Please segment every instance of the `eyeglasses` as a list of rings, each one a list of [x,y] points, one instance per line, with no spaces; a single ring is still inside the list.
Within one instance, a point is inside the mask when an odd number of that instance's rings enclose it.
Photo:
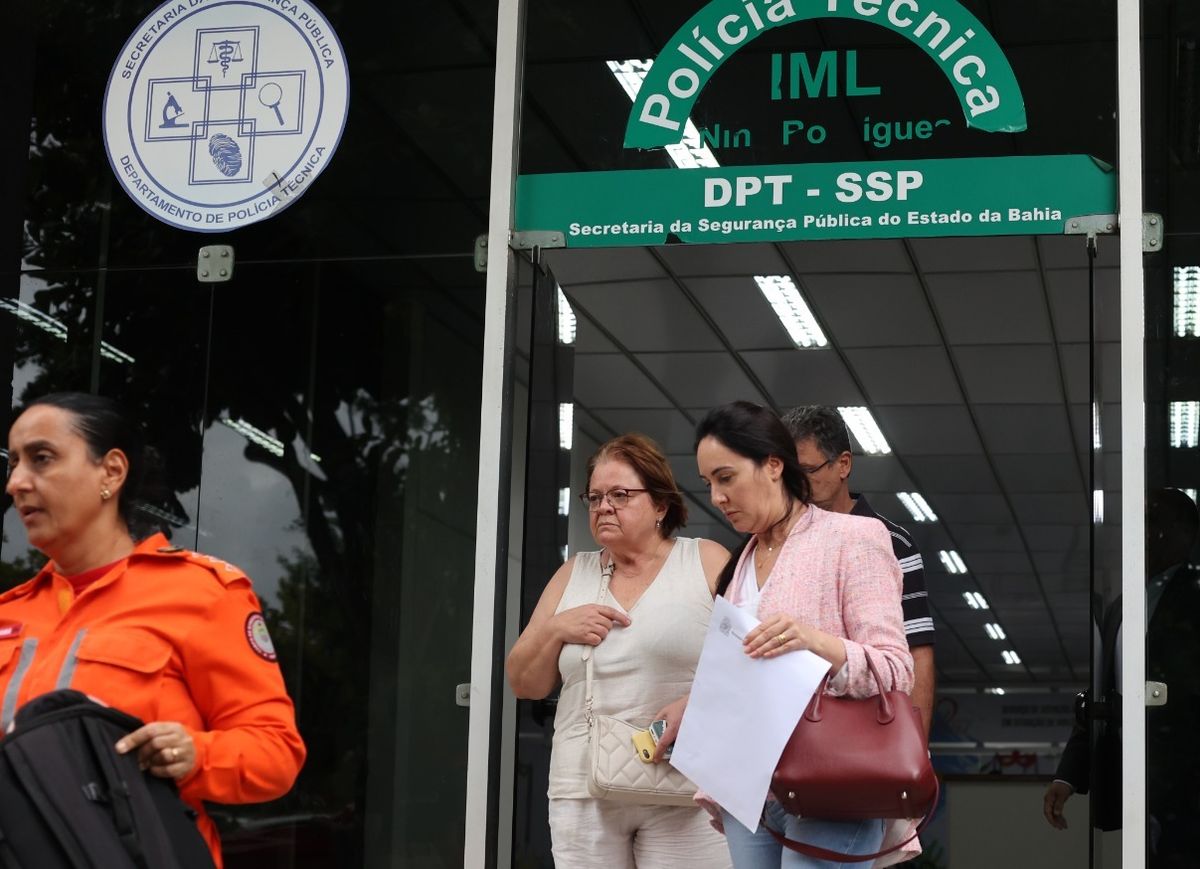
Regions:
[[[828,459],[820,465],[813,467],[808,467],[800,466],[800,469],[807,477],[815,474],[835,461],[837,457]]]
[[[593,512],[600,510],[605,499],[614,509],[621,509],[627,505],[631,497],[638,493],[650,491],[644,488],[614,488],[604,493],[596,492],[588,492],[580,493],[578,497]]]

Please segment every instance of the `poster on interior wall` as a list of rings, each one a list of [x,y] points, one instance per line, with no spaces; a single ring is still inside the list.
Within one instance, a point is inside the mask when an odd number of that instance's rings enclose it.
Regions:
[[[1075,695],[1068,692],[1051,693],[945,694],[939,698],[935,709],[930,738],[935,768],[942,774],[997,775],[1052,775],[1056,769],[1062,746],[1069,737],[1075,722]]]
[[[167,0],[144,19],[119,52],[108,81],[102,115],[105,146],[112,169],[125,192],[147,213],[173,226],[199,232],[226,232],[276,215],[304,194],[332,159],[344,128],[348,106],[349,80],[345,56],[333,27],[317,8],[305,0]]]

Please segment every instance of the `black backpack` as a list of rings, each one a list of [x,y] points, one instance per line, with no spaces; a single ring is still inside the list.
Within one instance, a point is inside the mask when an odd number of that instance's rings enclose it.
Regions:
[[[144,725],[140,720],[94,702],[78,691],[60,690],[32,700],[17,712],[14,731],[0,738],[0,869],[214,869],[213,859],[195,823],[195,813],[181,801],[174,783],[139,770],[136,754],[118,755],[114,747],[117,740]]]

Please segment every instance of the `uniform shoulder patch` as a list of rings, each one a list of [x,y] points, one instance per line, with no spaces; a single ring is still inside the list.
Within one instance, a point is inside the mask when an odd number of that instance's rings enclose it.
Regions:
[[[277,655],[264,618],[261,612],[254,612],[249,614],[245,622],[244,629],[247,641],[252,651],[265,660],[272,662],[277,662]]]

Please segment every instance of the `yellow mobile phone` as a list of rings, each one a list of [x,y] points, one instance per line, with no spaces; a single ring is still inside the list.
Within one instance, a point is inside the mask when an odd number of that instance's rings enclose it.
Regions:
[[[631,738],[638,756],[644,763],[652,763],[656,748],[653,738],[648,730],[640,730],[633,733]]]

